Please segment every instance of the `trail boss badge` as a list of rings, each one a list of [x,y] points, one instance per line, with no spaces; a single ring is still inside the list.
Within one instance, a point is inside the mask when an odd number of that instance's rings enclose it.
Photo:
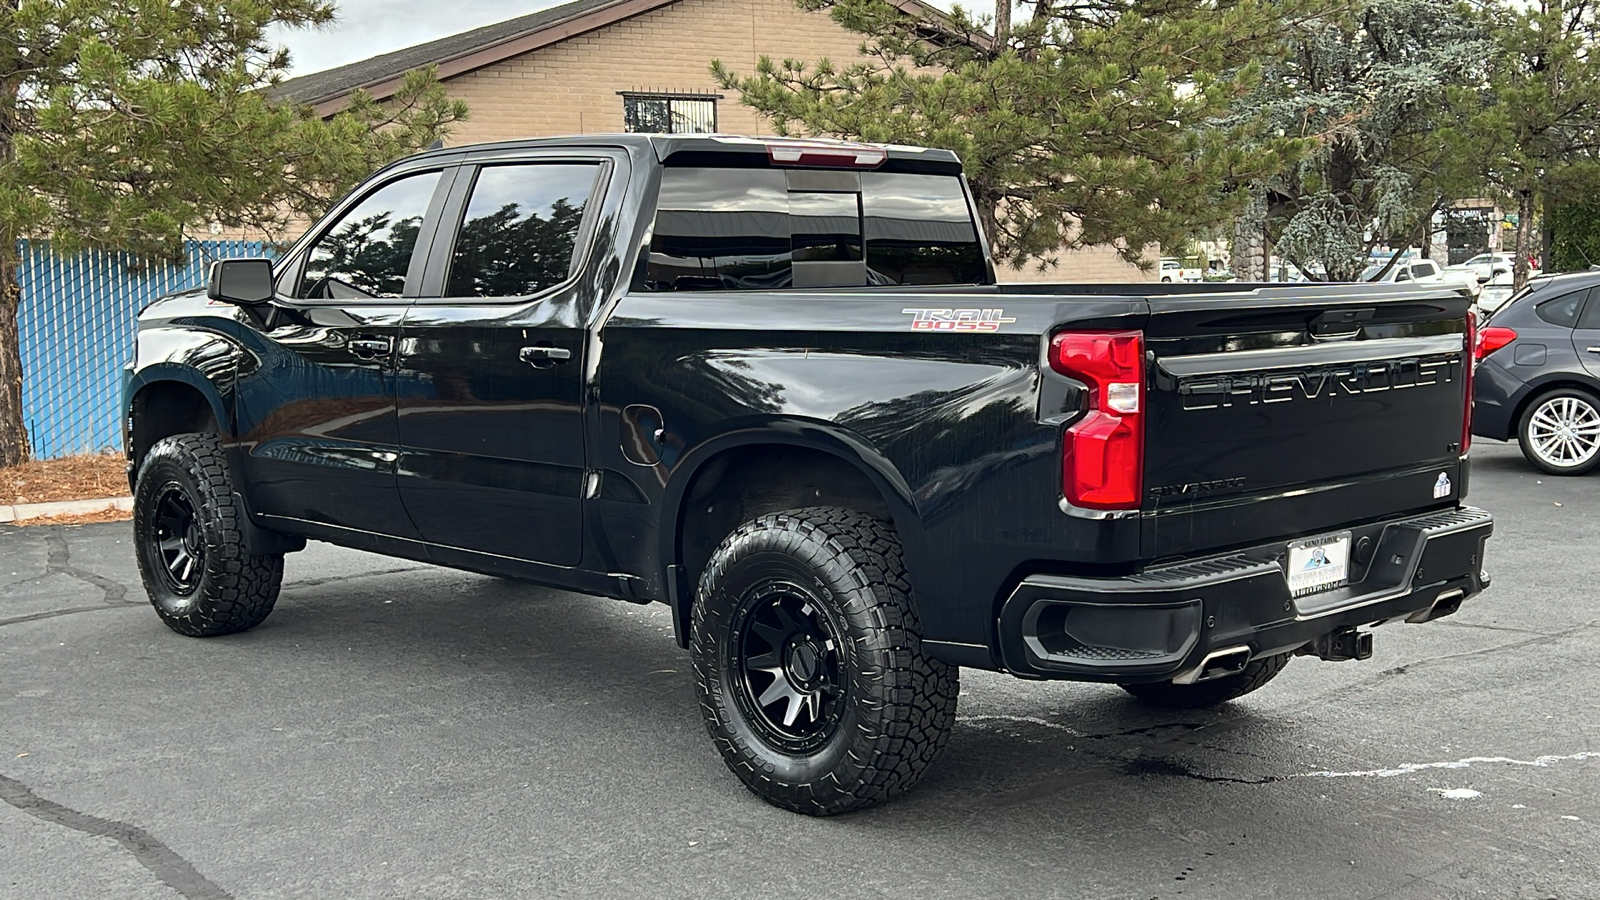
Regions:
[[[912,330],[962,332],[998,332],[1002,324],[1013,323],[1017,319],[1003,316],[1003,309],[954,309],[906,308],[901,313],[913,316]]]

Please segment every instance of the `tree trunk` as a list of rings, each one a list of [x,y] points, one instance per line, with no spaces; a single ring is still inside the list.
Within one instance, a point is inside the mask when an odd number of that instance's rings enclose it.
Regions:
[[[994,33],[997,47],[1002,45],[1006,42],[1011,26],[1012,9],[1011,8],[1012,0],[996,0],[996,5],[994,21]]]
[[[18,465],[30,457],[30,444],[23,416],[21,399],[23,374],[21,364],[18,314],[21,296],[17,275],[20,262],[17,251],[17,235],[7,228],[0,228],[0,468]],[[21,81],[16,71],[26,61],[12,50],[0,63],[5,70],[0,76],[0,168],[9,167],[14,151],[13,138],[17,131],[16,113]],[[19,0],[5,0],[2,5],[8,10],[8,21],[20,7]]]
[[[1516,230],[1513,269],[1513,293],[1521,291],[1528,281],[1530,270],[1528,257],[1531,250],[1532,222],[1534,205],[1534,198],[1531,190],[1524,189],[1518,192],[1518,207],[1519,217]]]
[[[995,260],[997,268],[1007,255],[999,245],[998,202],[978,185],[970,185],[973,190],[973,197],[980,223],[991,254]]]
[[[18,312],[20,305],[20,287],[16,278],[18,266],[16,238],[0,232],[0,295],[0,468],[17,465],[30,458],[30,444],[22,412],[22,374],[18,322]]]

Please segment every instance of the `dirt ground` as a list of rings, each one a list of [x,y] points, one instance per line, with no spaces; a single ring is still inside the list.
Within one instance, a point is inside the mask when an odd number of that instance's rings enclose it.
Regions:
[[[124,457],[113,453],[33,461],[17,466],[0,469],[0,505],[25,504],[123,497],[129,494]],[[131,513],[109,508],[95,512],[25,519],[18,525],[76,525],[127,520]]]

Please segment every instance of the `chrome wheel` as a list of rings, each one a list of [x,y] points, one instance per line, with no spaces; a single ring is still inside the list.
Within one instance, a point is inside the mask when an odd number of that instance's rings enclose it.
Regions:
[[[1541,461],[1554,469],[1570,469],[1589,464],[1600,452],[1600,411],[1591,403],[1579,397],[1561,394],[1543,401],[1529,415],[1526,437],[1530,451]]]
[[[770,581],[757,586],[747,593],[737,624],[737,655],[734,676],[736,701],[767,742],[787,752],[804,753],[828,741],[839,721],[844,691],[838,634],[817,602],[802,588],[790,582]]]

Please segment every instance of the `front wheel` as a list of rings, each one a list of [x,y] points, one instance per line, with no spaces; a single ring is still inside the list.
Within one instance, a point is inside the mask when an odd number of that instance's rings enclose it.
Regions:
[[[282,554],[250,554],[243,533],[245,511],[237,503],[224,450],[216,436],[205,434],[182,434],[160,440],[141,462],[134,497],[134,537],[141,578],[156,613],[169,628],[187,636],[206,637],[245,631],[261,623],[271,611],[278,596],[283,572]]]
[[[1588,472],[1600,463],[1600,400],[1583,390],[1566,388],[1554,390],[1538,397],[1527,407],[1519,423],[1519,441],[1523,454],[1534,466],[1547,473],[1555,475],[1580,475]]]
[[[1194,684],[1176,684],[1169,682],[1119,685],[1144,704],[1169,709],[1203,709],[1219,705],[1250,693],[1262,687],[1278,675],[1291,658],[1289,652],[1252,660],[1238,673]]]
[[[943,748],[953,725],[959,687],[957,670],[924,654],[899,544],[890,526],[848,509],[810,508],[762,516],[740,527],[720,544],[701,579],[693,615],[692,652],[698,694],[708,731],[727,765],[751,791],[776,806],[811,815],[830,815],[861,808],[896,796],[914,786]]]

